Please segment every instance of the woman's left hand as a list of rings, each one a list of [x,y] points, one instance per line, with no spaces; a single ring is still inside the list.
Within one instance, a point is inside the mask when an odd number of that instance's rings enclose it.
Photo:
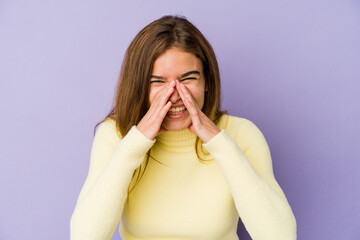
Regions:
[[[201,110],[196,103],[188,89],[183,84],[176,80],[176,87],[189,113],[192,120],[191,125],[187,128],[192,132],[201,138],[204,143],[206,143],[212,139],[216,135],[221,131]]]

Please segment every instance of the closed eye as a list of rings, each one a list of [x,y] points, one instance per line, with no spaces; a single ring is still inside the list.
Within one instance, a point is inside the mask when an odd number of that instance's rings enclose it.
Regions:
[[[197,79],[193,77],[191,78],[187,78],[180,81],[183,81],[188,80],[192,80],[192,79],[196,80]]]
[[[181,80],[181,82],[187,80],[197,80],[197,78],[192,77],[190,78],[186,78]],[[158,80],[153,80],[155,81],[151,81],[150,84],[153,83],[164,83],[164,81]]]
[[[150,84],[153,83],[164,83],[164,81],[156,80],[155,81],[151,81]]]

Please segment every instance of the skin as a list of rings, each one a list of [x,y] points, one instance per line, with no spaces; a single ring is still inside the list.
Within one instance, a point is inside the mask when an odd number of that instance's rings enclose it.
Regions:
[[[201,138],[204,143],[208,142],[213,137],[221,131],[201,110],[204,103],[204,95],[206,90],[206,82],[202,70],[203,68],[200,59],[191,53],[186,52],[178,48],[171,48],[155,60],[152,75],[161,77],[161,79],[155,77],[150,79],[149,100],[150,107],[148,111],[136,127],[149,139],[153,139],[162,132],[181,130],[187,128],[192,132]],[[185,106],[187,109],[183,117],[176,119],[172,119],[166,116],[170,108],[175,106]],[[200,72],[200,75],[194,73],[180,79],[180,75],[195,70]]]

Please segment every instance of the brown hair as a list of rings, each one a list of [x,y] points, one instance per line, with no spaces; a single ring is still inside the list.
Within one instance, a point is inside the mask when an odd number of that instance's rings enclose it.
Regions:
[[[169,48],[176,47],[193,54],[201,60],[203,67],[207,89],[202,110],[215,124],[219,123],[222,116],[228,112],[220,110],[220,94],[221,90],[219,69],[215,54],[211,46],[199,30],[183,16],[174,15],[176,16],[167,15],[150,23],[137,34],[126,51],[122,65],[113,105],[109,114],[100,122],[94,127],[94,135],[97,126],[108,118],[115,120],[117,129],[121,136],[125,136],[133,125],[137,125],[146,113],[149,103],[149,82],[155,60]],[[136,175],[136,181],[132,188],[128,190],[128,196],[131,191],[140,180],[144,172],[150,157],[150,149],[147,153],[146,159],[142,165],[134,171],[133,178],[134,181]],[[201,139],[197,136],[195,144],[195,150],[200,161],[206,162],[199,155],[198,151],[199,147],[203,152]]]

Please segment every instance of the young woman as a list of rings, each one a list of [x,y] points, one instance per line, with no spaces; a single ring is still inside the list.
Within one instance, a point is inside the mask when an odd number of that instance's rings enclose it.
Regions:
[[[123,240],[148,239],[237,239],[237,224],[240,217],[252,239],[296,239],[296,221],[284,193],[273,175],[271,155],[266,141],[260,130],[248,119],[231,116],[220,110],[220,76],[216,58],[211,46],[199,30],[184,17],[172,16],[164,16],[148,25],[138,33],[127,50],[121,71],[113,108],[106,118],[102,121],[95,135],[92,148],[88,175],[79,195],[71,220],[71,239],[110,239],[120,221],[119,232]]]

